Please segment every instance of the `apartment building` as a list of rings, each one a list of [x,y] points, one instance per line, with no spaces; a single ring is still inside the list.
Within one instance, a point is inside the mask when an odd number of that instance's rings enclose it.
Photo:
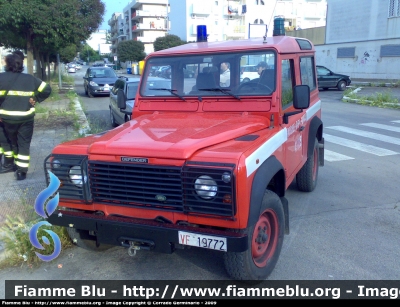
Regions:
[[[275,16],[284,16],[286,29],[305,28],[320,26],[324,26],[326,21],[326,0],[193,0],[132,0],[123,8],[122,13],[114,13],[109,22],[112,38],[112,54],[116,55],[116,47],[119,42],[125,39],[143,41],[146,54],[153,52],[153,44],[155,40],[168,34],[175,34],[185,41],[196,41],[198,25],[207,25],[208,41],[218,41],[248,38],[252,37],[273,36],[273,21]]]
[[[154,51],[153,46],[154,41],[159,37],[162,37],[166,35],[168,30],[168,0],[133,0],[123,8],[123,13],[121,22],[119,24],[119,32],[126,36],[126,39],[131,40],[140,41],[144,43],[146,54],[150,53]]]
[[[123,23],[122,14],[121,12],[114,12],[108,22],[109,27],[110,25],[111,46],[111,53],[112,57],[117,56],[117,46],[119,42],[126,39],[126,36],[122,30],[122,26],[119,26]]]
[[[326,0],[288,0],[284,1],[264,0],[204,0],[200,1],[196,0],[169,0],[170,10],[168,17],[170,24],[169,33],[179,36],[182,40],[191,41],[196,41],[197,25],[207,25],[208,41],[217,41],[237,39],[243,39],[251,37],[261,37],[265,35],[269,36],[273,36],[273,21],[276,16],[285,17],[285,26],[288,30],[299,28],[307,28],[320,26],[324,26],[326,21]]]

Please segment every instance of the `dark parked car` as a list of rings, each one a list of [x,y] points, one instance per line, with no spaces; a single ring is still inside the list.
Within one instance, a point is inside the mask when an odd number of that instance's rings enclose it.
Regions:
[[[93,97],[97,95],[110,95],[110,90],[113,86],[118,77],[114,70],[111,68],[103,66],[104,67],[89,67],[86,72],[85,76],[83,77],[84,81],[84,86],[85,92],[89,97]]]
[[[135,100],[135,97],[139,86],[140,78],[131,78],[123,76],[118,78],[110,92],[109,111],[110,109],[110,121],[112,126],[115,127],[124,123],[130,120]],[[154,88],[157,89],[166,88],[171,89],[171,81],[162,78],[154,77],[149,77],[146,89],[150,90]]]
[[[317,65],[316,67],[317,71],[318,79],[318,87],[323,89],[326,90],[330,88],[336,88],[341,91],[344,91],[346,88],[346,86],[350,86],[351,80],[349,76],[341,74],[336,74],[326,67]]]

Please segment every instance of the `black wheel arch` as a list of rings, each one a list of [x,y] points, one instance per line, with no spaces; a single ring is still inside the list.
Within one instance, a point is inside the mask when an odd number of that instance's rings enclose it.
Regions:
[[[258,168],[252,182],[250,204],[250,208],[248,220],[248,225],[254,224],[258,219],[261,213],[261,205],[264,194],[267,188],[271,190],[277,194],[281,199],[283,198],[282,204],[284,204],[285,216],[287,213],[284,202],[286,180],[283,166],[275,156],[271,156]]]
[[[320,141],[322,140],[323,130],[323,124],[320,118],[316,116],[311,120],[308,135],[307,153],[307,157],[311,156],[313,152],[314,148],[314,143],[315,137]]]

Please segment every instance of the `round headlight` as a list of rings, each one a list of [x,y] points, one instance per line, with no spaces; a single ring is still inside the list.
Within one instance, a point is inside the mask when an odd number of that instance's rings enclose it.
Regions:
[[[82,176],[82,171],[80,166],[73,166],[69,171],[69,177],[72,183],[79,187],[82,187],[83,183],[86,182],[86,176]]]
[[[52,168],[57,169],[55,168],[59,168],[61,167],[61,163],[60,161],[55,159],[55,160],[52,161]]]
[[[222,175],[222,181],[226,183],[227,183],[231,182],[232,178],[231,174],[227,172],[224,172]]]
[[[217,184],[211,177],[206,175],[201,175],[203,176],[198,177],[195,182],[195,190],[198,196],[199,196],[204,199],[210,199],[216,196],[218,189]]]

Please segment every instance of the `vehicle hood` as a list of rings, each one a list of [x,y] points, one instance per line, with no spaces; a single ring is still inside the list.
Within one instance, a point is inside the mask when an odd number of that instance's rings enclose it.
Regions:
[[[101,84],[114,84],[116,82],[117,78],[114,77],[110,78],[105,77],[103,78],[89,78],[89,81],[93,81],[100,85]]]
[[[184,159],[188,159],[198,150],[264,129],[269,126],[268,120],[264,117],[251,115],[213,114],[203,113],[189,114],[185,113],[179,114],[155,114],[142,116],[114,129],[100,137],[96,142],[90,145],[89,149],[89,154],[109,155],[121,155],[137,157]]]

